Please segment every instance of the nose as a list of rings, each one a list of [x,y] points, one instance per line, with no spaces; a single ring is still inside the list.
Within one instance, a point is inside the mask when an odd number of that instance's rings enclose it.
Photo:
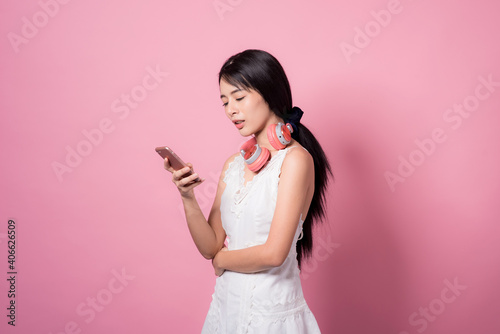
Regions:
[[[227,112],[229,116],[233,116],[234,114],[238,112],[238,110],[233,102],[230,100],[227,105]]]

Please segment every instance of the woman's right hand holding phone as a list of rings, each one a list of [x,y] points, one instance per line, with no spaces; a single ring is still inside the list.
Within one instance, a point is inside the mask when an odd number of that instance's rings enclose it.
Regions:
[[[175,170],[170,164],[167,157],[164,160],[164,168],[172,173],[172,181],[177,187],[182,197],[189,197],[194,196],[193,189],[195,187],[202,183],[205,179],[200,177],[200,181],[194,181],[200,176],[194,172],[193,167],[191,163],[185,163],[189,166],[183,168],[179,170]],[[187,173],[192,170],[193,174],[187,176]]]

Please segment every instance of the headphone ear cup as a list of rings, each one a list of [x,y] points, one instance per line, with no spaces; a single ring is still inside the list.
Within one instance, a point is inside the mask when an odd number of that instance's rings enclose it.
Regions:
[[[277,136],[276,131],[277,124],[270,124],[267,130],[268,141],[269,139],[270,143],[275,149],[280,150],[286,147],[281,143],[280,142]]]
[[[256,172],[262,168],[269,159],[270,153],[267,148],[261,148],[257,143],[255,137],[251,137],[253,138],[244,143],[240,147],[240,152],[244,160],[248,167],[251,171]]]
[[[251,171],[256,172],[260,170],[266,163],[269,160],[270,154],[269,150],[266,148],[261,148],[261,152],[256,157],[255,161],[249,164],[248,163],[248,167]]]
[[[285,148],[292,140],[291,133],[293,130],[292,126],[289,123],[285,124],[280,122],[277,124],[270,124],[267,130],[267,135],[271,145],[276,149],[280,150]]]

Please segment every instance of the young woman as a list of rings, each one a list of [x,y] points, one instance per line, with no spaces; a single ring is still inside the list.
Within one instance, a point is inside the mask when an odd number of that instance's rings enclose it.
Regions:
[[[217,278],[214,292],[202,333],[267,333],[320,333],[320,329],[303,296],[299,272],[302,261],[312,253],[312,224],[325,216],[325,193],[328,181],[328,173],[333,177],[329,163],[320,145],[310,131],[300,122],[303,112],[297,107],[293,107],[290,86],[284,71],[277,59],[265,51],[249,49],[230,57],[224,64],[219,73],[220,95],[227,117],[243,137],[254,136],[241,146],[239,151],[225,161],[219,180],[217,193],[207,222],[197,203],[193,189],[205,180],[194,181],[198,175],[184,176],[189,169],[194,170],[192,164],[176,172],[165,158],[165,168],[172,173],[172,180],[180,192],[190,233],[200,253],[207,259],[211,259]]]

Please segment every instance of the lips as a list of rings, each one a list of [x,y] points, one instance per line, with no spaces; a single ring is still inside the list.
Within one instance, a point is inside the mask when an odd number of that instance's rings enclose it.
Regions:
[[[244,125],[244,121],[242,120],[237,120],[233,121],[233,122],[238,129],[241,129]]]

